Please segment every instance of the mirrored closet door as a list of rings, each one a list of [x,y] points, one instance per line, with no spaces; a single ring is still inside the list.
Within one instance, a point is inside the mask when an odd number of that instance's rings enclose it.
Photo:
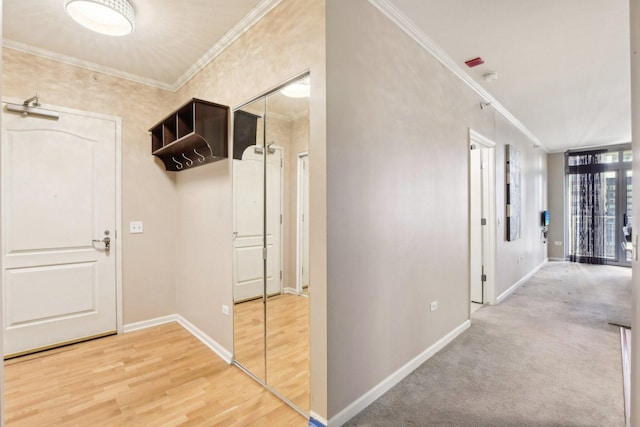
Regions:
[[[301,412],[309,413],[309,273],[308,268],[309,240],[308,225],[309,109],[309,79],[308,74],[234,111],[233,190],[234,205],[233,280],[234,310],[234,355],[236,363]]]

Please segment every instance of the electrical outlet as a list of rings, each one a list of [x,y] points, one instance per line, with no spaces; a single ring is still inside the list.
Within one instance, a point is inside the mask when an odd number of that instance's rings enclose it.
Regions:
[[[136,234],[143,233],[143,222],[141,221],[134,221],[130,222],[130,233],[132,234]]]
[[[230,312],[229,310],[229,306],[225,305],[222,305],[222,313],[227,316],[229,316]]]
[[[434,311],[438,309],[438,301],[434,301],[430,303],[430,311]]]
[[[560,246],[562,245],[562,241],[554,241],[554,245],[556,246]]]

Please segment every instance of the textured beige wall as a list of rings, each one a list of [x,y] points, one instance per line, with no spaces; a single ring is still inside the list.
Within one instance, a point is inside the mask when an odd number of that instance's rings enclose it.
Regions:
[[[494,136],[493,111],[479,109],[480,98],[376,9],[365,0],[328,0],[327,5],[327,105],[328,365],[328,413],[331,418],[469,318],[468,221],[468,127],[490,138]],[[429,302],[439,301],[438,311],[429,312]]]
[[[548,197],[550,217],[550,221],[547,246],[549,258],[565,259],[565,186],[564,157],[564,153],[553,153],[547,155],[548,179]],[[560,242],[560,245],[555,245],[555,242]]]
[[[328,413],[330,419],[469,318],[468,179],[468,127],[496,141],[498,217],[504,225],[504,143],[517,144],[524,156],[523,181],[527,192],[523,208],[526,212],[523,239],[515,244],[504,245],[503,227],[499,227],[498,284],[513,283],[546,258],[545,250],[539,239],[539,228],[534,220],[546,203],[546,156],[492,109],[480,110],[480,97],[365,0],[327,0],[327,177]],[[518,267],[503,271],[501,262],[522,256],[526,258]],[[438,311],[429,312],[429,302],[439,301]]]
[[[173,103],[174,95],[168,92],[62,63],[4,48],[3,53],[3,96],[25,99],[38,93],[42,104],[55,105],[115,116],[122,117],[122,229],[119,234],[122,240],[123,262],[123,298],[124,320],[126,324],[175,313],[175,250],[177,213],[174,174],[165,172],[161,162],[152,157],[148,129],[168,113],[168,107]],[[144,221],[144,234],[128,234],[128,223],[134,220]],[[90,80],[94,75],[98,78],[96,84]]]
[[[314,156],[319,156],[318,164],[323,166],[324,134],[325,25],[323,0],[285,0],[273,10],[178,91],[177,98],[181,102],[196,97],[235,107],[308,70],[311,77],[311,162],[315,162]],[[221,313],[221,304],[232,306],[232,207],[231,161],[225,160],[209,165],[176,174],[177,190],[177,260],[176,281],[177,311],[228,350],[233,348],[233,319]],[[322,416],[326,413],[326,394],[324,387],[326,372],[326,344],[324,340],[324,291],[322,270],[317,270],[318,278],[312,278],[317,293],[311,295],[312,398],[311,409]],[[313,251],[323,260],[323,219],[319,217],[311,218]],[[321,206],[324,186],[324,170],[318,169],[315,176],[317,190],[311,196],[313,202]],[[314,242],[314,232],[320,237]]]
[[[4,390],[4,364],[0,364],[0,426],[4,426],[4,404],[3,400]],[[2,79],[3,60],[0,54],[0,98],[1,100],[3,95],[2,84],[3,77]],[[4,308],[3,293],[0,293],[0,319],[4,319],[3,306]],[[3,0],[0,0],[0,35],[2,32],[2,6]],[[0,332],[0,354],[4,354],[2,332]],[[1,226],[0,229],[0,241],[2,241],[3,236]],[[0,173],[0,188],[4,187]],[[0,257],[0,271],[3,269],[1,256]],[[0,285],[4,290],[2,279],[0,276]],[[0,127],[1,129],[2,119],[0,114]],[[0,165],[2,160],[0,157]]]

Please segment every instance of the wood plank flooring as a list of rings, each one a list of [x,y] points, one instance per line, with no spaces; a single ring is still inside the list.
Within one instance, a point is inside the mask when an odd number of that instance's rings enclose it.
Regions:
[[[4,385],[5,421],[7,426],[127,426],[131,425],[158,426],[192,425],[197,426],[306,426],[308,421],[237,368],[227,364],[176,322],[144,330],[100,339],[6,361]]]
[[[268,297],[266,308],[267,331],[266,342],[266,358],[265,356],[264,325],[264,305],[262,300],[248,301],[234,305],[234,342],[236,359],[244,366],[272,387],[308,414],[310,405],[309,359],[309,298],[290,294]]]

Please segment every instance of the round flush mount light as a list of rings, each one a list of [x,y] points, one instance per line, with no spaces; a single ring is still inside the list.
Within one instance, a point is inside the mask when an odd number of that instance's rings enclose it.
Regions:
[[[126,0],[65,0],[65,9],[71,18],[84,27],[101,34],[112,36],[123,36],[132,32],[134,28],[135,16],[135,12],[130,2]]]
[[[296,98],[302,98],[310,96],[310,86],[309,82],[308,77],[302,79],[292,83],[288,85],[281,89],[281,93],[287,97]]]

